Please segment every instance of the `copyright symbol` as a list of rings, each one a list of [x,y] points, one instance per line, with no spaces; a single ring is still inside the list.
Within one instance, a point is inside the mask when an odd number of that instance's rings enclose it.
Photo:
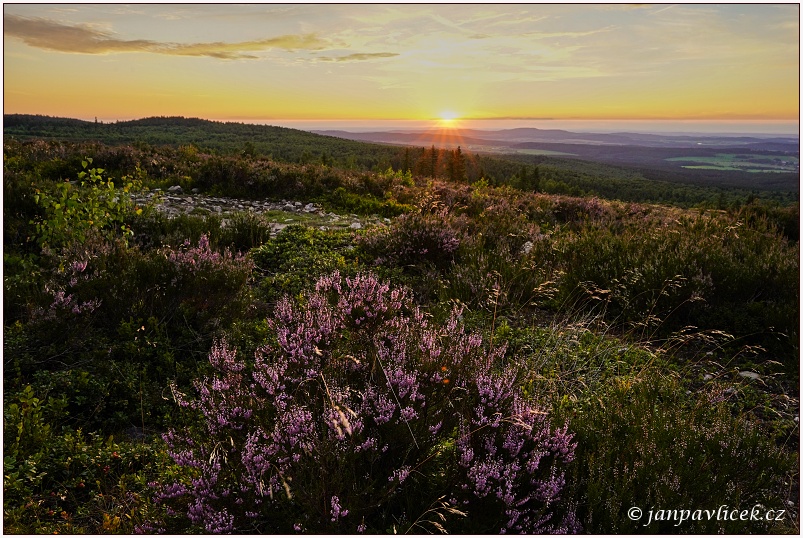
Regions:
[[[642,510],[638,507],[631,507],[628,511],[628,516],[631,520],[636,521],[640,520],[642,516]]]

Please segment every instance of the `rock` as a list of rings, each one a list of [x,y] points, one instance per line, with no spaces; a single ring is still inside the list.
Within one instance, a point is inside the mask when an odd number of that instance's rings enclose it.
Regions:
[[[362,227],[361,223],[357,222],[353,222],[349,227],[351,229],[361,229]]]
[[[196,194],[200,193],[200,189],[196,188],[194,188],[190,191],[194,194]]]
[[[221,206],[217,205],[213,207],[214,211],[219,214],[223,212],[223,210]]]
[[[532,241],[526,241],[522,248],[522,253],[526,255],[530,253],[531,252],[534,245]]]
[[[315,211],[316,209],[314,205],[315,204],[309,203],[304,207],[304,211],[309,213]]]
[[[295,208],[293,204],[288,202],[282,208],[283,210],[288,211],[293,211]]]
[[[193,204],[194,202],[194,201],[192,197],[189,197],[185,198],[184,202],[188,204]]]
[[[182,187],[178,185],[175,185],[168,188],[167,191],[171,193],[182,193]]]
[[[703,377],[704,382],[705,381],[709,381],[713,379],[713,375],[709,374],[705,374]]]
[[[738,375],[742,377],[747,378],[752,380],[756,380],[760,379],[760,375],[754,372],[746,371],[740,371]]]
[[[296,207],[301,207],[303,204],[300,202],[295,202],[292,204]]]

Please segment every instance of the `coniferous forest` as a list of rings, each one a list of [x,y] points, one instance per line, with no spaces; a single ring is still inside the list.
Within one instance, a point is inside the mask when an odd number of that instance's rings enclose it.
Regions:
[[[799,533],[799,192],[780,189],[751,190],[723,181],[695,182],[676,175],[657,178],[642,170],[588,161],[542,157],[525,161],[449,148],[369,144],[274,127],[161,117],[108,125],[38,116],[5,116],[3,175],[4,532],[13,533],[678,533]],[[724,506],[737,517],[707,517]]]

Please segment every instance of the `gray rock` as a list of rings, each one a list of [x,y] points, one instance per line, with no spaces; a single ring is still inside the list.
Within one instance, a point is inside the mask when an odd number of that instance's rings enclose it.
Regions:
[[[358,222],[354,222],[348,227],[351,229],[360,229],[362,228],[362,224]]]
[[[200,189],[196,188],[194,188],[190,191],[194,194],[196,194],[200,193]]]
[[[747,378],[752,380],[756,380],[760,379],[760,375],[754,372],[746,371],[740,371],[738,375],[744,378]]]
[[[522,253],[526,255],[530,253],[531,252],[534,245],[532,241],[526,241],[522,248]]]
[[[713,379],[714,378],[713,375],[709,374],[705,374],[703,377],[704,382],[705,381],[709,381]]]
[[[175,185],[168,188],[168,192],[175,193],[182,193],[182,187],[178,185]]]
[[[218,205],[217,205],[213,207],[213,208],[216,213],[222,213],[223,211],[222,207]]]

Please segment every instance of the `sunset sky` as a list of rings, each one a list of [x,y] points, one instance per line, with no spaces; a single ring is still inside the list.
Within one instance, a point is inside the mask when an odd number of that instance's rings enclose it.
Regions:
[[[350,4],[346,5],[60,4],[4,5],[4,111],[112,121],[159,115],[177,115],[232,121],[255,120],[259,122],[345,120],[437,120],[448,115],[466,123],[469,119],[496,120],[668,120],[754,122],[797,127],[799,112],[799,6],[795,4],[715,5],[536,5],[465,4],[461,5]]]

